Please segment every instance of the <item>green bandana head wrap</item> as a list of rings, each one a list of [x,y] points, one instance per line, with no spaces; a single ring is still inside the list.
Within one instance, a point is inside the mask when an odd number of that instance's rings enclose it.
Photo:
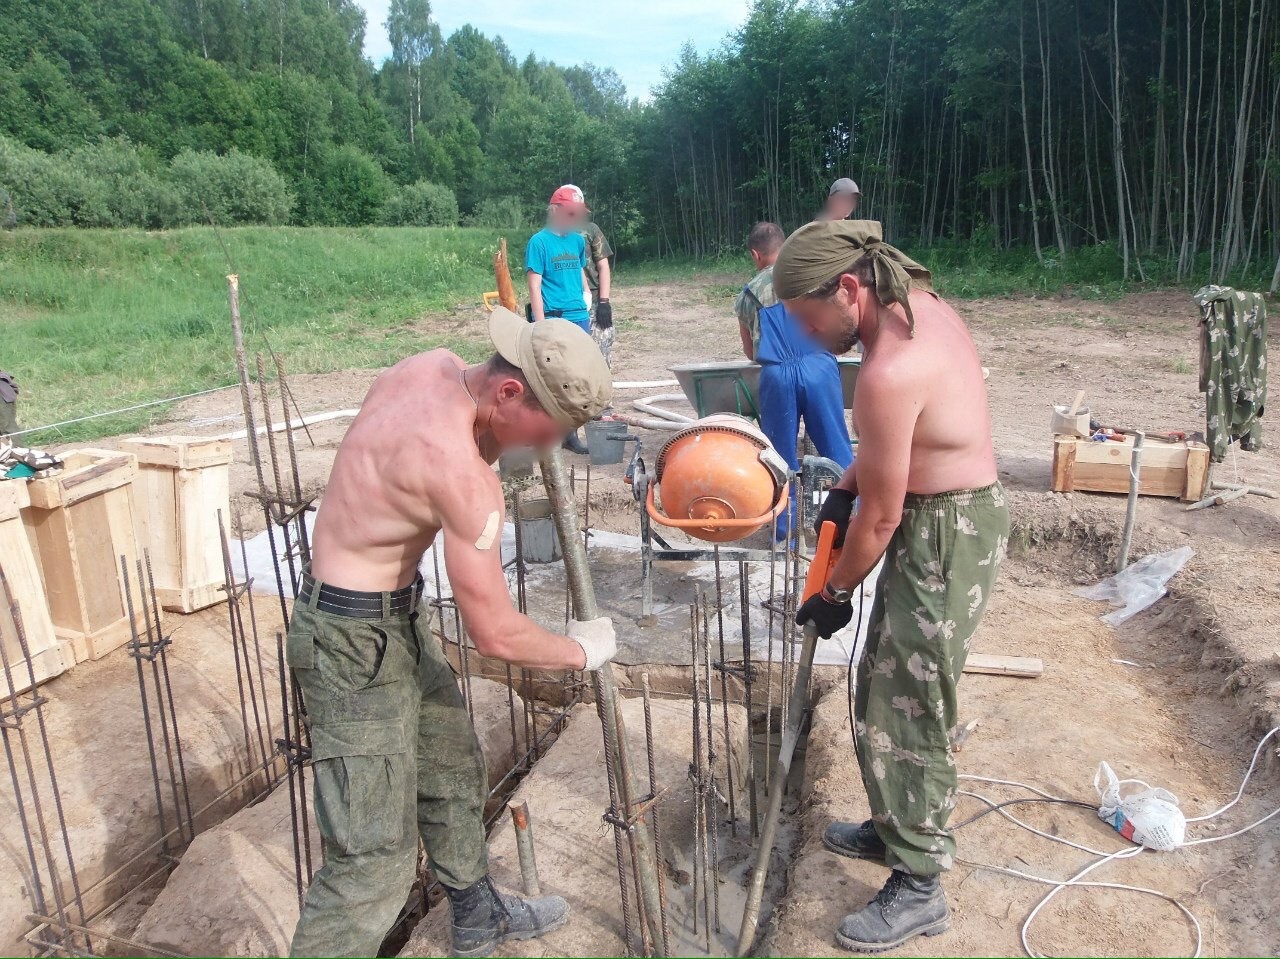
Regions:
[[[806,296],[836,277],[850,271],[863,257],[871,257],[876,295],[881,304],[899,303],[905,311],[913,337],[915,322],[909,296],[912,285],[928,292],[933,292],[930,271],[884,241],[880,222],[865,220],[812,222],[795,231],[784,243],[774,266],[773,281],[775,295],[784,300]]]

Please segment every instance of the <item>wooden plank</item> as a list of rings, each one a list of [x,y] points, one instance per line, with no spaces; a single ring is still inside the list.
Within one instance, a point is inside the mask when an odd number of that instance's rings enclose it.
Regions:
[[[1082,491],[1128,494],[1130,486],[1130,471],[1127,463],[1120,468],[1105,464],[1077,464],[1075,471],[1075,490]],[[1165,467],[1149,467],[1144,463],[1141,467],[1139,489],[1140,495],[1181,498],[1185,488],[1185,470]]]
[[[1077,450],[1076,463],[1117,465],[1127,470],[1131,458],[1133,446],[1130,437],[1124,442],[1110,442],[1076,441]],[[1187,449],[1184,443],[1166,444],[1152,439],[1144,443],[1142,454],[1142,468],[1171,468],[1184,469],[1187,461]]]
[[[7,519],[0,519],[0,563],[22,623],[29,663],[25,657],[14,618],[7,602],[0,602],[0,638],[16,689],[11,691],[4,676],[0,673],[0,695],[24,691],[32,686],[32,673],[36,684],[62,672],[74,664],[74,655],[56,637],[39,569],[22,516],[16,510]],[[10,494],[12,504],[25,500],[25,483],[6,481],[18,491]]]
[[[129,438],[121,443],[122,447],[137,457],[139,465],[162,466],[172,469],[197,469],[230,464],[233,460],[233,444],[229,439],[173,436]]]
[[[135,483],[138,541],[150,551],[158,597],[166,609],[189,613],[225,599],[218,589],[223,583],[222,553],[217,518],[220,510],[225,522],[230,518],[230,477],[231,445],[228,441],[209,441],[180,437],[164,437],[129,442],[130,449],[137,450],[140,460],[138,479]]]
[[[1200,500],[1205,494],[1208,482],[1209,464],[1209,448],[1203,444],[1189,441],[1185,480],[1181,498],[1185,502],[1194,502]]]
[[[41,509],[51,509],[71,505],[84,499],[131,483],[136,469],[136,457],[129,453],[88,449],[75,451],[63,457],[64,468],[50,476],[32,479],[29,483],[31,505]]]
[[[28,489],[28,482],[21,480],[0,480],[0,522],[16,518],[20,515],[21,511],[29,506],[30,500]]]
[[[1053,478],[1052,489],[1056,492],[1074,492],[1074,468],[1077,443],[1075,439],[1071,437],[1062,436],[1055,438],[1053,466]]]
[[[969,653],[964,669],[965,673],[989,674],[1025,678],[1038,678],[1044,673],[1043,661],[1038,658],[1009,656],[992,654]]]

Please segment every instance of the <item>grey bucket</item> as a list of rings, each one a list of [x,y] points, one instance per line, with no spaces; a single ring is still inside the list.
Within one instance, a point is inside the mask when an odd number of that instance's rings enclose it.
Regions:
[[[561,550],[552,514],[551,502],[543,497],[526,501],[520,504],[520,526],[521,550],[524,561],[528,563],[550,563],[561,559]]]
[[[591,464],[596,466],[617,464],[623,461],[626,442],[635,438],[627,435],[627,425],[623,422],[611,420],[596,420],[587,423],[585,429]]]

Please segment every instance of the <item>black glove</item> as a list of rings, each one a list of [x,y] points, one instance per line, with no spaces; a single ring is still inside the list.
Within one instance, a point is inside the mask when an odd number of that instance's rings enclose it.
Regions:
[[[824,639],[830,638],[834,633],[845,627],[851,622],[853,615],[852,605],[850,601],[837,604],[829,602],[819,592],[808,599],[797,610],[796,621],[797,625],[804,626],[811,622],[815,625],[818,635]]]
[[[597,304],[595,320],[596,324],[603,329],[607,329],[613,326],[612,309],[609,299],[600,299]]]
[[[856,498],[854,494],[841,488],[832,488],[828,492],[814,525],[815,536],[819,535],[824,522],[833,522],[837,528],[833,547],[838,549],[843,546]]]

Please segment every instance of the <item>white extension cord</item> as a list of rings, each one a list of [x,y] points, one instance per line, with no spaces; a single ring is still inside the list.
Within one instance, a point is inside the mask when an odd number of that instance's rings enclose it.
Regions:
[[[1046,959],[1045,955],[1032,950],[1029,940],[1030,927],[1043,908],[1062,890],[1074,887],[1104,888],[1153,896],[1175,905],[1188,919],[1195,930],[1195,947],[1191,959],[1197,959],[1202,954],[1203,934],[1199,921],[1187,906],[1171,895],[1158,890],[1125,884],[1083,880],[1086,876],[1110,862],[1133,857],[1147,850],[1141,845],[1128,846],[1112,852],[1095,849],[1040,830],[1012,815],[999,803],[983,795],[960,789],[957,794],[978,800],[1018,826],[1038,836],[1090,854],[1098,858],[1066,880],[1048,878],[1005,867],[962,859],[956,860],[971,867],[1004,874],[1053,887],[1030,911],[1020,930],[1022,946],[1031,959]],[[1269,731],[1258,743],[1247,771],[1234,798],[1218,809],[1204,815],[1186,819],[1187,823],[1206,822],[1220,816],[1239,802],[1255,770],[1264,745],[1280,732],[1280,726]],[[1074,802],[1050,794],[1036,787],[1021,782],[961,774],[958,779],[1025,789],[1044,799],[1064,803]],[[1243,835],[1280,814],[1279,807],[1252,824],[1227,834],[1188,840],[1181,845],[1188,846],[1221,841]]]

